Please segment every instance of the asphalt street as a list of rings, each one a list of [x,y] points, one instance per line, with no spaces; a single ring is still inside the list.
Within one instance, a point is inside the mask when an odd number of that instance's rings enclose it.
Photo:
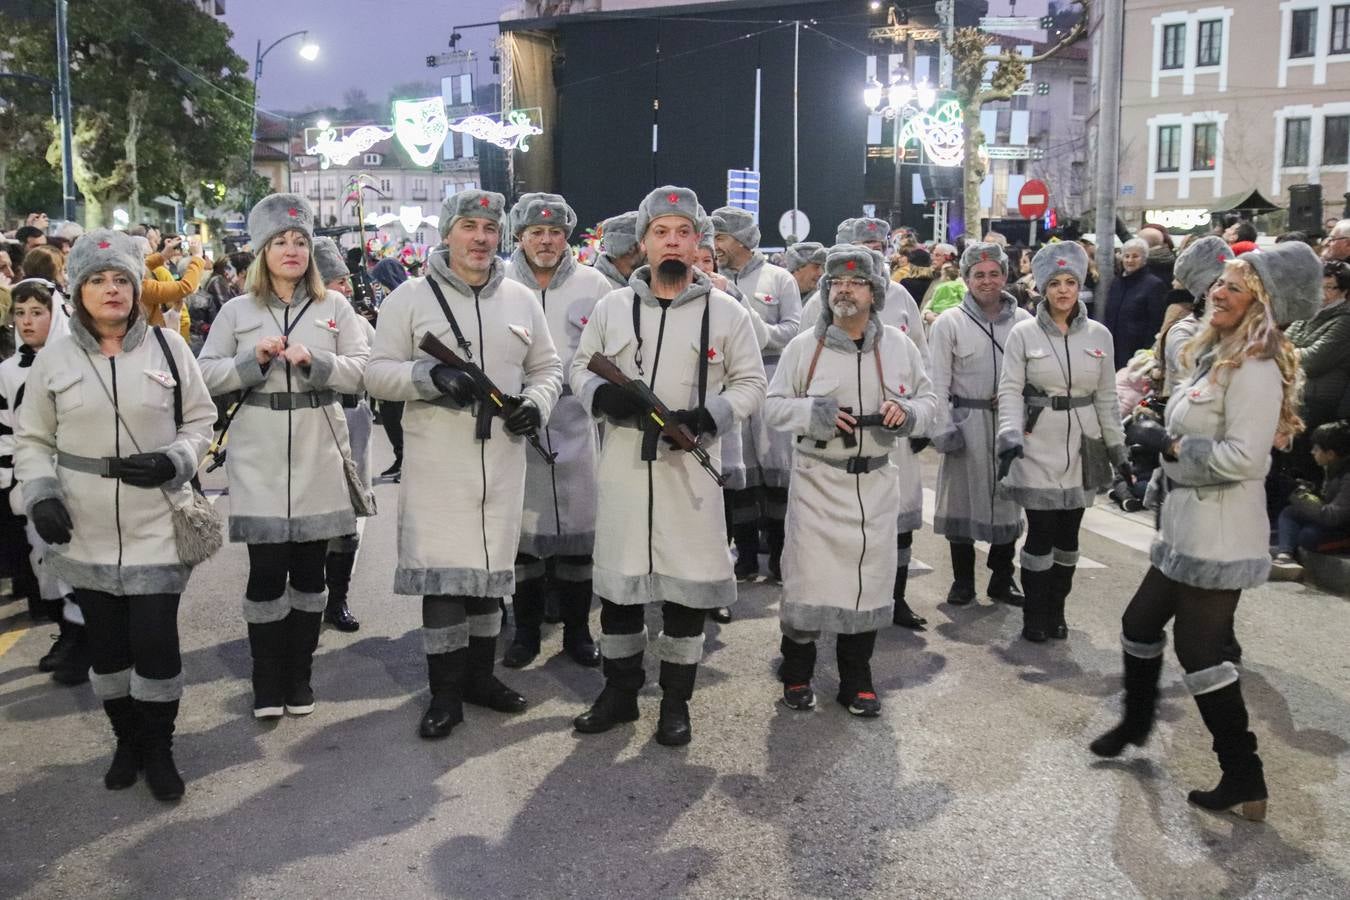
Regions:
[[[910,604],[931,622],[922,634],[889,628],[878,639],[874,670],[885,710],[880,720],[856,720],[834,703],[833,641],[822,642],[815,712],[795,713],[777,704],[777,586],[743,584],[733,623],[711,626],[693,705],[694,742],[674,751],[652,741],[659,695],[652,660],[639,723],[599,736],[577,736],[569,725],[601,689],[601,675],[566,661],[554,628],[538,662],[502,678],[532,701],[526,713],[508,716],[470,707],[449,740],[427,743],[415,734],[426,696],[418,601],[390,593],[395,563],[397,486],[377,487],[381,515],[368,521],[353,583],[352,606],[363,627],[352,635],[325,630],[315,666],[316,713],[265,725],[252,719],[248,649],[240,609],[246,570],[245,548],[231,544],[194,574],[180,617],[186,682],[175,752],[189,789],[177,806],[158,804],[143,785],[111,793],[100,782],[113,745],[106,719],[88,686],[62,689],[34,669],[55,628],[32,625],[17,602],[0,609],[0,897],[604,897],[1350,897],[1350,602],[1298,584],[1271,584],[1243,595],[1236,626],[1246,652],[1243,682],[1271,793],[1269,820],[1262,826],[1188,807],[1185,791],[1218,781],[1210,742],[1169,651],[1160,724],[1147,746],[1109,762],[1094,759],[1085,744],[1117,720],[1120,669],[1119,616],[1146,567],[1147,524],[1102,510],[1082,536],[1083,565],[1069,604],[1070,640],[1033,646],[1019,639],[1020,611],[988,602],[960,609],[941,604],[951,577],[945,542],[927,530],[916,535]],[[381,433],[376,450],[377,472],[390,458]],[[936,462],[924,456],[930,487]]]

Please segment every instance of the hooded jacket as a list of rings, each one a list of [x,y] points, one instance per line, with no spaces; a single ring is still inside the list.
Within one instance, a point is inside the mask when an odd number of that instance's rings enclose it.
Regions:
[[[1350,388],[1350,302],[1344,301],[1333,307],[1320,309],[1312,318],[1292,323],[1284,333],[1299,352],[1299,363],[1306,380],[1303,388],[1301,413],[1308,430],[1340,417],[1340,407]]]

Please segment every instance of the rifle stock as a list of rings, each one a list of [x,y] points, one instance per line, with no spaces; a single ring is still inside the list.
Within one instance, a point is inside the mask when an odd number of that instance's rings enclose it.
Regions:
[[[681,423],[645,382],[630,378],[609,359],[598,352],[593,354],[588,364],[588,370],[610,383],[620,387],[627,387],[636,393],[644,405],[644,425],[649,422],[656,430],[647,432],[654,439],[657,432],[666,436],[677,449],[692,454],[704,470],[721,486],[725,484],[725,477],[718,472],[706,450],[699,444],[698,437],[686,426]]]

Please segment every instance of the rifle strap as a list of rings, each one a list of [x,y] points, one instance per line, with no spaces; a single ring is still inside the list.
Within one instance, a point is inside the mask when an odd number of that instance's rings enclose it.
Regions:
[[[472,344],[465,337],[439,286],[434,277],[429,275],[426,280],[451,327],[458,345],[468,361],[473,362]]]
[[[710,342],[710,294],[705,297],[705,305],[701,319],[698,367],[698,406],[703,408],[706,404]],[[642,362],[642,352],[643,340],[640,327],[640,301],[634,288],[631,310],[634,334],[637,342],[637,348],[635,354],[635,362],[639,375],[645,378]]]

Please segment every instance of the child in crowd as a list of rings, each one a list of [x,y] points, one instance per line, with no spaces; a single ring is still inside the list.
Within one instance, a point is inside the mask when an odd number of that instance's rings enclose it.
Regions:
[[[1309,486],[1302,486],[1291,496],[1289,505],[1280,513],[1278,520],[1278,544],[1275,558],[1277,562],[1293,561],[1297,548],[1325,553],[1350,551],[1350,422],[1338,421],[1318,426],[1311,435],[1313,459],[1325,472],[1321,494],[1314,493]]]

